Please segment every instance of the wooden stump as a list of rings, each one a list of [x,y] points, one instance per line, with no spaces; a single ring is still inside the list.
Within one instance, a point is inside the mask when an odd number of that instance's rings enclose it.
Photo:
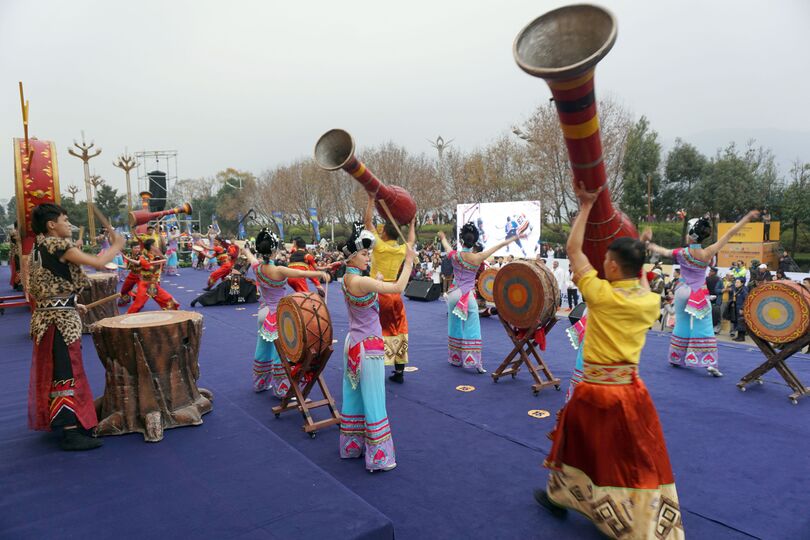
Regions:
[[[202,331],[202,315],[196,312],[180,311],[160,311],[118,316],[97,322],[91,328],[94,344],[106,371],[104,395],[95,402],[100,422],[96,430],[99,435],[116,435],[135,432],[143,433],[145,441],[154,442],[162,440],[164,429],[183,426],[203,424],[202,415],[212,410],[212,394],[207,390],[197,388],[196,382],[199,377],[198,355]]]
[[[87,305],[97,300],[113,295],[117,292],[118,279],[116,273],[101,272],[88,275],[91,284],[89,288],[83,289],[78,299],[79,303]],[[116,301],[109,301],[92,308],[85,313],[80,315],[83,327],[83,333],[90,333],[90,326],[94,323],[108,317],[114,317],[118,315],[118,307]]]

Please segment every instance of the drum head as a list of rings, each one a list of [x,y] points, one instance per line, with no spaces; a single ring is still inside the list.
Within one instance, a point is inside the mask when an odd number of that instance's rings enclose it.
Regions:
[[[482,298],[488,302],[494,302],[494,296],[493,292],[494,288],[495,278],[498,272],[497,268],[490,268],[483,270],[478,279],[477,288]]]
[[[330,347],[332,339],[331,322],[328,311],[322,299],[315,293],[295,293],[283,298],[279,303],[277,310],[277,321],[279,338],[276,342],[280,354],[284,354],[289,362],[294,363],[301,361],[306,353],[311,353],[314,357],[319,355]]]
[[[743,310],[746,323],[752,333],[764,340],[779,344],[792,342],[807,334],[810,327],[810,293],[799,284],[783,282],[768,282],[757,286],[748,295]]]
[[[203,253],[205,250],[202,246],[198,245],[193,245],[192,248],[192,250],[199,253]]]
[[[531,263],[516,261],[508,264],[500,269],[495,277],[493,293],[494,299],[499,315],[510,324],[518,328],[530,328],[536,323],[544,323],[543,319],[554,315],[556,310],[555,295],[556,283],[548,270]]]
[[[111,271],[115,271],[118,269],[118,265],[113,262],[111,262],[104,265],[107,270]]]
[[[305,328],[302,314],[297,303],[290,296],[285,297],[279,302],[277,310],[277,323],[279,339],[276,342],[280,354],[283,354],[288,361],[292,363],[298,362],[303,355],[305,335]]]

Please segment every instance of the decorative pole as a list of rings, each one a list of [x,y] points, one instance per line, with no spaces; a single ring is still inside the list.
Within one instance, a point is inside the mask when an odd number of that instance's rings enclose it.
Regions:
[[[119,156],[116,161],[113,162],[113,165],[125,171],[127,192],[127,213],[132,212],[132,197],[130,179],[130,171],[136,167],[137,163],[134,157],[125,153]]]
[[[67,192],[71,195],[74,205],[76,202],[76,196],[80,189],[76,186],[71,184],[67,188]]]
[[[87,201],[88,223],[90,236],[92,245],[95,245],[96,232],[95,225],[95,217],[92,209],[93,203],[91,189],[91,185],[89,165],[89,160],[98,156],[101,152],[100,148],[96,150],[91,154],[90,151],[94,146],[93,140],[89,145],[85,143],[84,132],[82,132],[82,143],[80,144],[74,140],[74,146],[82,152],[78,153],[71,148],[67,149],[69,154],[82,160],[83,161],[85,182]]]

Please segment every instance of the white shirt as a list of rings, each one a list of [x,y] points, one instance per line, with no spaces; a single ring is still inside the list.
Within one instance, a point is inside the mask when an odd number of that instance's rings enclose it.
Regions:
[[[562,269],[559,265],[557,268],[553,270],[553,274],[558,284],[559,289],[562,291],[567,289],[566,281],[568,281],[567,272]]]

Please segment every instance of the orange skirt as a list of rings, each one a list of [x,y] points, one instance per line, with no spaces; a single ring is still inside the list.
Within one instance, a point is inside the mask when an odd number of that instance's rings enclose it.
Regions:
[[[408,363],[408,324],[403,301],[400,294],[379,294],[378,299],[380,311],[380,320],[385,348],[385,365]]]
[[[584,381],[577,385],[570,400],[562,410],[557,426],[552,434],[553,446],[545,464],[551,471],[548,483],[548,497],[558,505],[579,511],[591,519],[602,532],[612,537],[674,539],[683,537],[681,515],[671,467],[659,418],[645,385],[637,375],[637,366],[603,366],[585,363]]]

